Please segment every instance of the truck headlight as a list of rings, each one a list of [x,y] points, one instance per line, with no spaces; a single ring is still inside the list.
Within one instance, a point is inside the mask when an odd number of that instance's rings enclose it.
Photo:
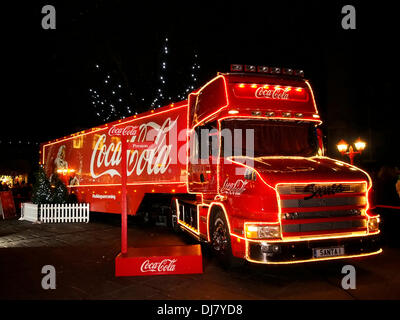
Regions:
[[[379,229],[380,217],[378,216],[376,217],[370,217],[368,221],[368,230],[370,233],[373,232],[377,232]]]
[[[248,224],[250,225],[245,225],[245,233],[247,238],[252,239],[273,239],[280,238],[280,225],[254,225]]]

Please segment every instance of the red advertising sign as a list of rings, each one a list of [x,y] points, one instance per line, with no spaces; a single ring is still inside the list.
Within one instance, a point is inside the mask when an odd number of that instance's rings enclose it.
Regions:
[[[135,248],[129,248],[126,254],[121,254],[116,257],[116,276],[136,276],[157,275],[180,274],[187,274],[202,273],[202,258],[200,245],[188,245],[186,246],[171,246],[157,247]]]
[[[4,219],[12,218],[16,216],[16,210],[14,201],[13,196],[11,191],[2,191],[4,192],[0,192],[0,214],[3,218]]]

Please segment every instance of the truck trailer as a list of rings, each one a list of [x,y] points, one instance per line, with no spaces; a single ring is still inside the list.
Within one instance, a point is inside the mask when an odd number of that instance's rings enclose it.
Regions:
[[[228,263],[237,258],[260,264],[286,264],[371,256],[381,252],[379,241],[379,216],[372,212],[369,201],[372,181],[367,172],[352,165],[326,156],[320,127],[322,123],[311,86],[301,70],[234,65],[229,73],[219,73],[200,88],[190,93],[185,101],[178,102],[40,144],[40,162],[50,179],[55,175],[60,176],[72,194],[81,202],[90,203],[90,211],[121,214],[121,139],[129,137],[129,148],[126,152],[127,198],[127,211],[129,215],[147,214],[155,211],[164,214],[175,231],[183,230],[199,241],[208,243],[221,260]]]

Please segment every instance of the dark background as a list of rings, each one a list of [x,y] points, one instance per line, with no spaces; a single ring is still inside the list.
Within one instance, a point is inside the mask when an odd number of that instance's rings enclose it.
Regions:
[[[122,84],[123,88],[120,94],[136,113],[148,110],[158,88],[163,41],[167,37],[169,46],[166,92],[175,98],[189,83],[194,51],[198,54],[200,67],[198,87],[208,81],[219,71],[229,71],[229,64],[236,63],[302,68],[313,87],[322,118],[329,156],[345,159],[336,151],[336,144],[341,138],[350,143],[360,136],[368,143],[365,153],[356,159],[356,165],[377,168],[384,164],[398,165],[399,132],[398,91],[398,30],[397,12],[391,2],[314,1],[212,2],[142,2],[113,0],[108,1],[33,1],[2,5],[2,42],[3,60],[2,77],[3,81],[0,138],[0,163],[14,163],[18,160],[36,163],[37,143],[59,137],[103,123],[96,114],[89,91],[90,87],[105,91],[101,84],[107,74],[112,76],[113,82]],[[42,5],[53,4],[56,9],[56,30],[45,30],[41,28]],[[341,28],[342,8],[346,3],[356,7],[356,30],[345,30]]]

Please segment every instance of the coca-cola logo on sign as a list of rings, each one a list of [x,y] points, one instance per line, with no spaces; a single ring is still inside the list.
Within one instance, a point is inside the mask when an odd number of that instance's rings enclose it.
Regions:
[[[255,91],[255,97],[258,98],[276,99],[281,100],[288,100],[289,98],[289,88],[274,88],[272,89],[260,87]]]
[[[142,264],[140,268],[140,271],[144,273],[147,272],[174,272],[176,267],[176,263],[177,259],[165,259],[159,262],[152,262],[149,260],[145,260]]]

